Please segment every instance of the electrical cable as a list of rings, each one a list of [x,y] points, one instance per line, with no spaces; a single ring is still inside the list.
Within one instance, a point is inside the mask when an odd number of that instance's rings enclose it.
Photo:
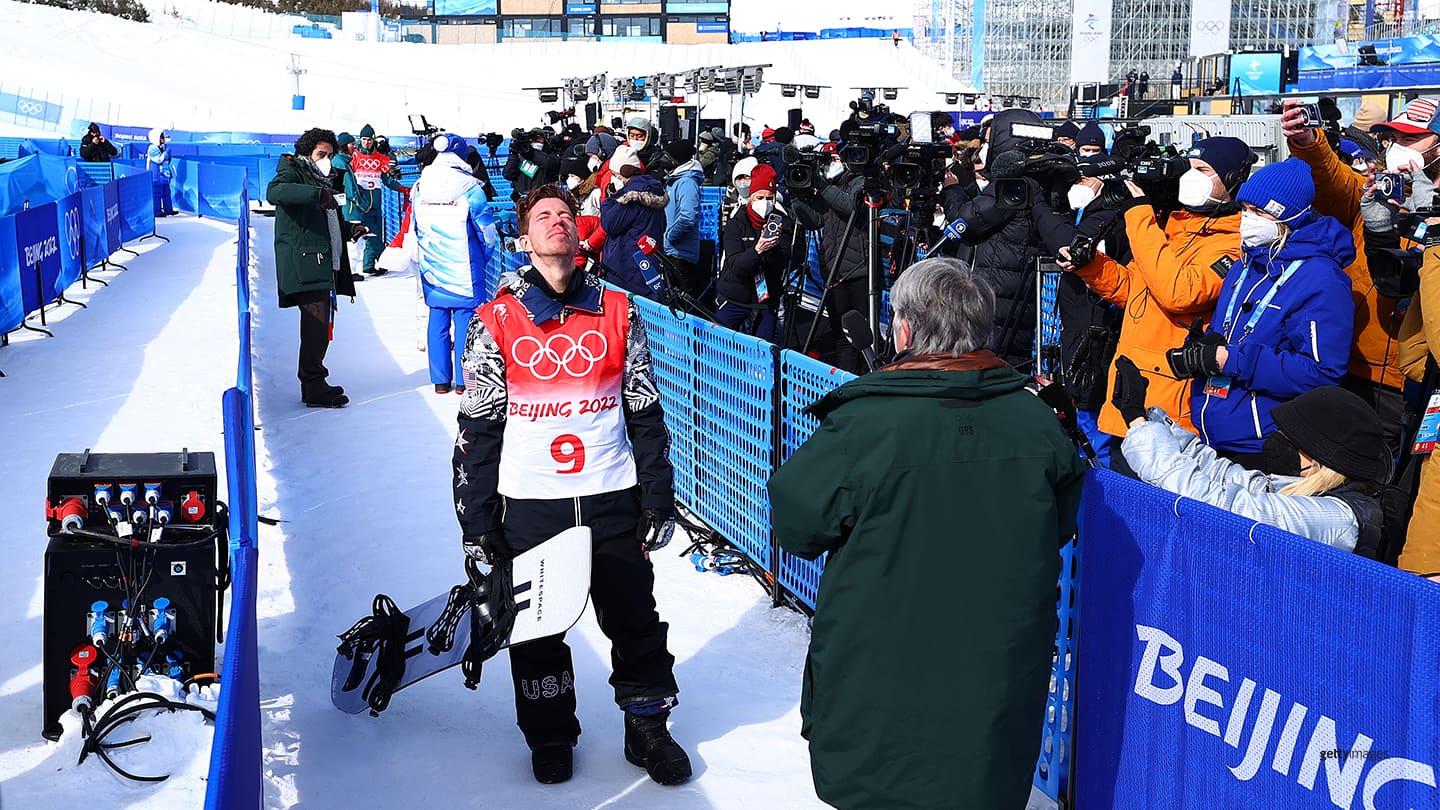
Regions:
[[[140,782],[162,782],[169,778],[170,774],[154,776],[134,774],[121,767],[110,758],[108,751],[118,748],[131,746],[151,740],[150,735],[125,741],[113,743],[106,742],[106,737],[117,728],[135,720],[143,713],[150,710],[163,710],[173,713],[177,711],[193,711],[201,713],[208,721],[215,722],[215,713],[204,707],[182,702],[176,702],[154,692],[134,692],[121,698],[96,720],[92,729],[86,736],[76,764],[82,764],[89,755],[93,753],[118,774],[130,780]]]

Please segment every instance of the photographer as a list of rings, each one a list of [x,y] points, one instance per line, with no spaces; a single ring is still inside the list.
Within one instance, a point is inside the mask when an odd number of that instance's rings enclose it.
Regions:
[[[1125,184],[1132,196],[1124,212],[1125,231],[1134,257],[1127,265],[1101,252],[1088,264],[1071,264],[1068,248],[1061,251],[1062,267],[1073,270],[1090,288],[1124,311],[1117,352],[1133,359],[1148,381],[1148,405],[1161,407],[1186,429],[1193,429],[1190,412],[1190,382],[1172,375],[1164,353],[1184,341],[1191,321],[1211,316],[1231,263],[1241,256],[1240,213],[1231,196],[1248,176],[1254,158],[1247,144],[1235,138],[1218,137],[1197,141],[1186,154],[1189,167],[1178,179],[1178,207],[1162,219],[1144,190],[1128,180]],[[1111,403],[1102,403],[1098,428],[1114,437],[1125,436],[1126,422]],[[1106,387],[1114,387],[1114,368],[1112,363]],[[1114,455],[1111,462],[1119,466],[1124,460]]]
[[[1316,188],[1315,212],[1336,218],[1350,230],[1357,249],[1355,259],[1344,268],[1352,284],[1354,339],[1343,386],[1360,395],[1378,411],[1392,450],[1398,453],[1402,442],[1404,376],[1398,367],[1399,331],[1406,314],[1401,302],[1414,294],[1417,283],[1414,274],[1416,256],[1396,255],[1402,245],[1398,209],[1402,206],[1411,211],[1432,205],[1434,182],[1440,175],[1440,126],[1434,101],[1422,98],[1412,101],[1395,121],[1375,125],[1373,131],[1396,139],[1384,157],[1385,171],[1404,175],[1411,193],[1401,204],[1385,200],[1332,149],[1296,101],[1286,101],[1281,127],[1293,155],[1309,165]]]
[[[118,154],[117,148],[107,140],[97,123],[91,122],[86,134],[82,140],[80,148],[81,159],[86,162],[100,162],[107,163]]]
[[[532,189],[557,182],[559,178],[559,159],[546,151],[547,133],[543,129],[535,128],[528,131],[518,128],[513,130],[509,157],[502,173],[503,178],[512,183],[512,199],[517,201]]]
[[[779,304],[787,270],[790,266],[793,223],[776,211],[776,173],[771,167],[761,164],[751,174],[748,199],[744,213],[732,216],[726,225],[722,237],[723,259],[717,282],[719,305],[716,316],[718,322],[732,329],[772,342],[776,339]]]
[[[851,171],[848,167],[827,183],[819,182],[803,194],[797,194],[792,202],[799,225],[809,230],[822,230],[820,257],[822,273],[835,280],[827,290],[824,306],[836,348],[836,367],[860,374],[867,368],[859,351],[843,337],[842,318],[849,311],[868,312],[869,241],[865,210],[860,200],[866,181],[864,174]],[[751,170],[750,183],[746,183],[742,199],[748,198],[749,186],[760,166]],[[744,219],[736,213],[731,219]]]

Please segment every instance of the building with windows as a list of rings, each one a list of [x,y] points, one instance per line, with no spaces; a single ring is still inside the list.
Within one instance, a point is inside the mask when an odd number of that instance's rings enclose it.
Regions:
[[[519,40],[551,39],[593,41],[621,40],[683,44],[728,43],[730,28],[730,0],[607,0],[581,3],[570,0],[429,0],[427,6],[417,11],[416,19],[406,19],[406,33],[429,26],[431,42],[446,44],[492,43]]]

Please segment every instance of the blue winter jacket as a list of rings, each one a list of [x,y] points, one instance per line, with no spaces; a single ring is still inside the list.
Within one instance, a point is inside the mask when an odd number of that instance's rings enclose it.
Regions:
[[[406,237],[415,239],[415,256],[427,306],[446,308],[475,308],[489,300],[493,291],[485,288],[485,268],[500,249],[500,237],[482,186],[472,175],[470,167],[458,156],[445,152],[424,170],[411,191],[412,210],[411,231]]]
[[[704,180],[704,171],[698,161],[692,160],[672,171],[667,177],[665,183],[669,198],[665,208],[667,224],[664,240],[665,254],[692,262],[699,261],[700,241],[700,187]]]
[[[1195,379],[1192,397],[1192,418],[1202,440],[1218,450],[1257,454],[1275,426],[1270,414],[1273,407],[1319,386],[1339,384],[1345,375],[1353,337],[1354,315],[1351,281],[1342,269],[1356,257],[1351,231],[1332,217],[1320,216],[1292,232],[1277,255],[1269,256],[1270,248],[1244,248],[1242,261],[1229,269],[1208,331],[1227,336],[1229,354],[1222,371],[1231,381],[1227,395],[1222,396],[1208,378]],[[1293,262],[1302,262],[1274,295],[1250,331],[1246,329],[1259,304]]]
[[[152,144],[147,149],[146,155],[147,167],[151,171],[152,184],[164,183],[173,176],[173,169],[170,161],[171,156],[167,145]]]
[[[641,174],[633,177],[617,192],[613,193],[601,203],[600,216],[601,226],[606,234],[606,244],[602,260],[605,271],[605,280],[633,294],[652,298],[656,295],[647,285],[635,259],[640,238],[647,235],[653,238],[658,246],[663,244],[665,233],[665,212],[668,196],[661,182],[652,176]]]

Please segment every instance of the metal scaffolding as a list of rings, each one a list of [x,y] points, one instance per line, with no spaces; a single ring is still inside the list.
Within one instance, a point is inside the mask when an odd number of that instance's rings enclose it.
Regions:
[[[971,83],[991,96],[1029,96],[1039,98],[1047,107],[1062,107],[1068,102],[1072,33],[1072,4],[1049,0],[916,0],[916,45],[940,62],[951,61],[958,84]],[[1149,72],[1152,85],[1168,84],[1173,70],[1189,57],[1192,0],[1113,0],[1109,79],[1119,84],[1129,70]],[[1335,0],[1231,0],[1230,50],[1272,51],[1334,41],[1343,2]]]

